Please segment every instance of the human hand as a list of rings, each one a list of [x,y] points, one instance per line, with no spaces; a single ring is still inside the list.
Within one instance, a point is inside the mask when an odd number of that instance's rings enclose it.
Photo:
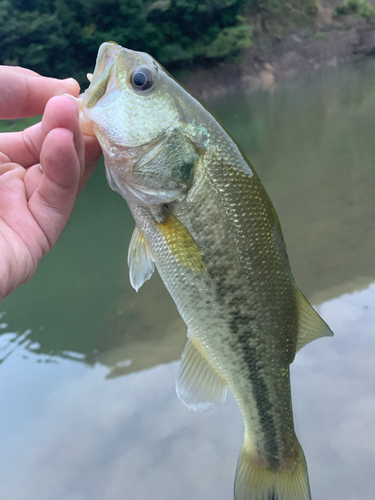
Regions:
[[[101,153],[100,147],[94,136],[84,136],[80,130],[78,118],[78,106],[73,99],[61,94],[68,93],[76,97],[79,92],[79,85],[74,79],[60,80],[43,77],[27,69],[2,66],[0,70],[0,119],[18,118],[38,115],[45,111],[41,122],[21,132],[7,133],[0,134],[0,299],[12,292],[15,288],[32,277],[41,259],[55,244],[69,218],[77,196],[82,190],[94,169]]]

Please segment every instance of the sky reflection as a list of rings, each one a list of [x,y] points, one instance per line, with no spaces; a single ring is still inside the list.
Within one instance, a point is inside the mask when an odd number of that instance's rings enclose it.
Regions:
[[[179,362],[170,363],[108,380],[108,368],[98,363],[94,367],[62,359],[59,364],[29,363],[21,369],[23,346],[1,366],[0,392],[2,396],[0,473],[3,499],[12,500],[117,500],[122,497],[131,500],[168,500],[183,499],[227,500],[231,498],[237,455],[242,441],[243,425],[240,413],[232,396],[221,407],[206,413],[196,414],[188,411],[178,400],[173,387]],[[375,283],[368,288],[324,303],[317,308],[335,332],[335,337],[322,339],[307,346],[300,352],[292,366],[293,396],[297,431],[308,461],[313,498],[324,500],[372,500],[375,483],[373,472],[375,465],[375,386],[374,379],[375,337]]]
[[[222,407],[203,414],[190,413],[176,398],[174,381],[187,330],[157,273],[137,294],[130,287],[125,256],[135,223],[122,198],[108,189],[102,167],[97,169],[75,207],[74,215],[55,248],[42,262],[34,278],[0,303],[0,468],[1,500],[231,500],[235,469],[243,432],[242,418],[232,395]],[[373,244],[375,236],[374,160],[375,63],[349,65],[281,85],[271,94],[229,95],[214,104],[216,112],[249,155],[273,201],[281,221],[296,282],[313,303],[322,303],[318,309],[335,333],[335,337],[322,339],[303,348],[292,365],[292,388],[297,432],[307,457],[314,500],[374,500],[375,439],[375,283],[375,265]]]

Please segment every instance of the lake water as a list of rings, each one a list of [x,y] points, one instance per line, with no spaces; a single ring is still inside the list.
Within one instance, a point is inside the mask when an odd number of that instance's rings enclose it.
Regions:
[[[231,394],[223,406],[206,413],[191,413],[178,401],[173,384],[187,331],[160,279],[156,275],[136,293],[128,283],[127,250],[134,224],[125,202],[108,188],[101,164],[78,201],[71,220],[54,250],[44,259],[33,279],[0,303],[0,497],[7,500],[231,500],[237,457],[243,438],[243,420]],[[296,429],[307,458],[313,498],[317,500],[373,500],[375,484],[375,193],[375,61],[368,61],[283,82],[273,92],[237,93],[208,103],[249,156],[266,187],[280,217],[296,282],[335,332],[335,337],[322,339],[303,348],[292,365],[292,386]]]

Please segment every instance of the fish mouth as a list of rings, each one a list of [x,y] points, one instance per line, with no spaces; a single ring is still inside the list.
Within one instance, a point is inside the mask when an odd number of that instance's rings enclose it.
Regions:
[[[157,73],[159,69],[155,60],[147,54],[141,52],[137,52],[119,45],[115,42],[105,42],[99,48],[95,68],[93,74],[88,74],[90,85],[84,93],[82,97],[82,105],[87,108],[91,108],[104,96],[112,73],[121,74],[126,74],[139,65],[146,64],[152,66]]]
[[[90,77],[90,86],[85,92],[82,97],[82,105],[87,108],[92,108],[105,94],[110,77],[112,69],[117,59],[119,54],[123,48],[114,42],[107,42],[102,44],[99,49],[94,72]]]
[[[77,100],[80,112],[80,126],[82,131],[88,135],[96,135],[94,131],[94,126],[89,117],[85,115],[85,110],[93,107],[105,94],[110,77],[112,69],[117,60],[120,53],[124,49],[115,42],[106,42],[101,45],[99,49],[93,74],[87,74],[90,84],[84,93],[79,96]]]
[[[121,51],[125,49],[115,42],[104,42],[99,48],[94,71],[92,79],[93,84],[103,73],[107,73],[112,66]]]

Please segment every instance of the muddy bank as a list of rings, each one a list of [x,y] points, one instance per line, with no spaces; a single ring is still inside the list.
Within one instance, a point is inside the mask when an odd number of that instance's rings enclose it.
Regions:
[[[336,2],[332,2],[323,7],[319,5],[319,10],[315,20],[315,25],[301,28],[292,33],[288,33],[276,39],[270,34],[262,34],[256,41],[255,46],[245,51],[240,62],[223,62],[215,67],[208,68],[197,68],[187,77],[180,79],[190,91],[203,100],[224,94],[229,91],[241,89],[251,92],[260,88],[267,90],[272,90],[280,80],[300,74],[326,67],[334,67],[345,61],[375,56],[375,23],[362,19],[355,15],[348,16],[343,19],[337,19],[332,14]]]

